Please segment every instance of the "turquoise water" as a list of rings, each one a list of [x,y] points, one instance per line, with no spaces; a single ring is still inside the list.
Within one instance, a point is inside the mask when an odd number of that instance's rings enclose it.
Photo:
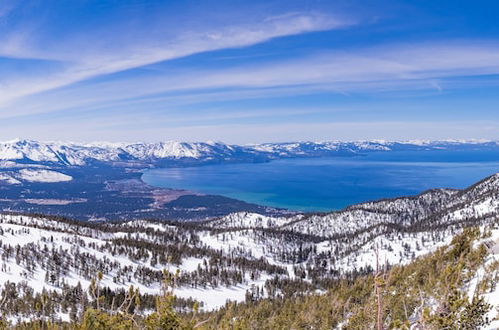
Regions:
[[[146,172],[142,178],[147,184],[167,188],[186,189],[203,193],[221,195],[257,204],[306,211],[321,211],[336,210],[352,204],[370,200],[416,194],[431,188],[464,188],[487,176],[499,172],[499,151],[409,151],[407,152],[384,152],[371,153],[364,156],[348,157],[315,158],[278,160],[267,163],[220,164],[194,167],[153,169]]]

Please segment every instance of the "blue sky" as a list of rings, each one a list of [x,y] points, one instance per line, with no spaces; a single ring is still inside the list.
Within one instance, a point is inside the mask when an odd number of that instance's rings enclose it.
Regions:
[[[389,139],[499,139],[499,24],[496,17],[499,7],[498,1],[365,1],[310,0],[306,1],[227,1],[29,0],[25,1],[3,0],[0,5],[0,139],[26,138],[45,140],[104,141],[218,140],[230,143],[250,143],[270,141]]]

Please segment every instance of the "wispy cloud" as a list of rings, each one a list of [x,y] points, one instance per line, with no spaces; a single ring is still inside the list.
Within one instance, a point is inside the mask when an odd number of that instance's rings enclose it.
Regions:
[[[154,63],[178,58],[200,53],[222,49],[248,46],[267,41],[273,38],[338,28],[353,24],[351,22],[323,14],[311,12],[302,13],[297,12],[278,16],[272,16],[225,26],[205,26],[185,27],[176,34],[167,33],[163,38],[152,39],[148,36],[143,39],[138,36],[128,38],[117,37],[118,43],[112,39],[99,40],[99,34],[89,30],[80,41],[78,35],[74,36],[66,43],[51,45],[43,45],[37,38],[44,39],[36,34],[36,24],[29,24],[21,29],[7,34],[0,41],[0,56],[4,56],[18,58],[21,63],[23,59],[41,59],[60,62],[60,70],[53,72],[43,72],[39,75],[22,76],[17,79],[0,80],[0,105],[9,105],[13,101],[22,97],[66,86],[83,80],[139,67]],[[96,40],[89,40],[92,36]],[[168,25],[161,28],[167,29]]]
[[[101,107],[115,107],[121,104],[143,104],[159,102],[170,105],[196,103],[220,100],[303,94],[318,92],[347,93],[352,92],[382,92],[398,90],[435,90],[441,92],[446,86],[446,81],[457,77],[484,76],[499,74],[499,43],[493,42],[447,42],[404,45],[403,44],[374,48],[355,49],[350,51],[334,52],[325,52],[311,56],[283,61],[243,65],[234,67],[211,69],[192,69],[177,70],[169,74],[160,73],[150,75],[125,77],[118,79],[110,79],[72,87],[30,98],[10,105],[18,110],[17,114],[60,110],[84,106],[90,108],[97,105]],[[4,112],[3,117],[10,116]]]

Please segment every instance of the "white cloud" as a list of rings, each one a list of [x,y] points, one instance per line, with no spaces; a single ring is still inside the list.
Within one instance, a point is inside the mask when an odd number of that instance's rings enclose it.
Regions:
[[[60,61],[66,65],[58,72],[45,73],[38,76],[21,77],[7,81],[0,80],[0,106],[11,105],[13,101],[26,96],[63,87],[82,80],[122,71],[154,63],[173,59],[198,53],[228,48],[248,46],[267,41],[273,38],[304,33],[314,31],[327,30],[346,26],[352,24],[326,15],[314,13],[295,13],[279,17],[264,18],[257,22],[245,23],[210,29],[197,29],[193,31],[186,30],[173,38],[153,41],[127,40],[123,43],[116,44],[109,40],[109,45],[102,49],[101,41],[96,41],[96,48],[79,45],[76,39],[69,43],[60,45],[56,48],[46,47],[35,49],[32,45],[35,38],[32,26],[4,38],[0,45],[0,55],[22,58],[39,58],[56,61]]]
[[[0,113],[0,117],[10,117],[25,113],[55,111],[84,106],[90,109],[97,108],[111,108],[123,105],[145,105],[160,102],[169,105],[196,103],[223,100],[303,94],[317,92],[343,93],[368,91],[433,90],[440,92],[449,86],[456,87],[457,83],[446,83],[449,78],[499,74],[499,42],[470,42],[462,41],[458,42],[427,43],[407,45],[394,45],[387,47],[359,49],[341,52],[327,52],[304,58],[254,65],[227,68],[186,70],[166,75],[162,71],[154,75],[116,79],[77,86],[25,99],[20,102],[11,104],[10,109],[16,109],[15,113]],[[154,96],[154,94],[169,93],[169,95]],[[466,81],[462,81],[458,84],[466,85]],[[219,91],[227,87],[228,91]],[[143,99],[132,100],[139,97]]]

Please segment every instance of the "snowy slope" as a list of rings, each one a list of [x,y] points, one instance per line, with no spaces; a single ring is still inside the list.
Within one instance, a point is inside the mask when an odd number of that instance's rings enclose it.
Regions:
[[[480,267],[475,275],[464,289],[470,301],[472,300],[481,282],[489,281],[495,278],[497,278],[499,270],[498,266],[499,262],[499,229],[494,229],[490,231],[490,237],[476,243],[476,245],[484,243],[488,246],[488,254],[483,265]],[[484,298],[486,303],[490,304],[492,308],[490,310],[487,315],[492,322],[484,329],[499,329],[499,287],[490,287],[490,289],[482,295]]]
[[[292,254],[304,243],[292,240],[284,242],[278,237],[269,237],[252,229],[238,230],[222,233],[198,230],[194,237],[192,231],[185,231],[175,226],[143,221],[136,221],[119,225],[106,225],[102,227],[81,226],[76,223],[70,223],[35,217],[2,214],[0,218],[0,252],[3,256],[3,263],[0,269],[0,284],[7,282],[17,283],[24,282],[38,293],[44,288],[48,290],[60,290],[62,285],[76,286],[79,282],[84,289],[89,286],[96,270],[102,271],[105,275],[101,284],[114,290],[134,285],[143,293],[157,294],[160,287],[159,278],[138,276],[145,271],[160,273],[161,269],[178,270],[188,278],[197,274],[199,267],[211,267],[211,257],[200,252],[196,255],[183,257],[179,264],[164,262],[151,263],[153,252],[138,255],[139,250],[131,245],[121,245],[117,240],[127,240],[155,243],[164,242],[167,247],[164,234],[180,237],[180,241],[191,241],[188,246],[206,249],[222,256],[258,261],[264,258],[269,264],[288,269],[281,276],[294,277],[293,267],[306,267],[313,264],[314,255],[300,261],[283,261],[279,256],[283,251]],[[414,246],[425,241],[418,249],[415,256],[424,254],[447,242],[451,236],[445,236],[439,241],[432,241],[428,232],[401,236],[398,243],[388,236],[380,237],[361,248],[359,253],[349,255],[337,260],[333,267],[344,273],[363,267],[373,267],[372,245],[377,245],[390,263],[409,262],[412,258],[407,256],[407,248],[402,243]],[[208,310],[218,308],[225,304],[226,300],[244,301],[246,291],[252,286],[263,287],[266,280],[273,276],[267,272],[254,270],[244,275],[241,283],[230,285],[221,283],[214,285],[209,283],[195,287],[191,284],[182,284],[174,291],[179,297],[196,299],[204,302],[204,309]],[[333,242],[325,241],[316,243],[307,243],[315,246],[316,254],[331,252],[336,248]],[[233,265],[226,269],[235,269]]]
[[[63,182],[71,181],[72,177],[59,172],[47,170],[29,169],[23,169],[19,171],[18,178],[25,181],[34,182],[44,182],[48,183]]]
[[[134,160],[149,161],[160,159],[179,159],[186,158],[197,159],[214,157],[222,159],[226,157],[232,157],[240,151],[236,147],[218,143],[186,143],[173,141],[161,143],[138,143],[134,144],[110,143],[77,144],[73,143],[51,142],[46,143],[27,140],[14,140],[16,141],[0,142],[0,160],[21,161],[26,161],[38,163],[52,163],[64,165],[82,166],[94,161],[103,162],[113,162]]]
[[[173,271],[179,270],[186,276],[197,271],[210,258],[206,257],[185,257],[179,265],[159,262],[152,267],[151,263],[152,253],[140,258],[113,251],[113,240],[127,238],[150,243],[161,238],[152,231],[133,234],[129,229],[146,228],[153,229],[159,232],[176,232],[175,227],[143,222],[142,224],[133,223],[121,225],[108,232],[47,219],[12,215],[0,215],[0,252],[5,257],[0,272],[0,284],[25,282],[38,293],[44,288],[48,290],[60,290],[62,285],[76,286],[79,282],[86,289],[98,269],[105,274],[100,286],[115,290],[121,288],[127,289],[131,285],[138,288],[141,293],[158,294],[160,287],[160,277],[150,282],[149,278],[138,276],[138,272],[155,272],[161,274],[162,269]],[[178,297],[193,298],[205,303],[204,309],[213,309],[224,305],[227,300],[244,301],[246,290],[252,285],[262,285],[267,276],[263,275],[256,279],[245,279],[242,283],[235,285],[200,286],[182,285],[174,290]],[[22,251],[10,256],[9,251],[22,249],[26,249],[26,256]],[[57,273],[57,279],[52,282],[51,275]],[[58,262],[54,264],[54,253]]]
[[[272,217],[261,215],[256,213],[242,212],[237,213],[233,213],[219,219],[212,220],[207,222],[206,226],[216,229],[224,229],[251,228],[273,228],[282,226],[295,219],[294,218],[278,217]],[[297,218],[303,217],[302,215],[298,215]]]
[[[312,236],[320,240],[333,238],[363,235],[370,232],[377,236],[379,232],[392,231],[394,227],[407,230],[417,227],[424,227],[428,229],[442,225],[458,224],[462,222],[477,222],[490,220],[499,214],[499,174],[496,174],[469,188],[461,191],[457,190],[439,189],[428,191],[416,196],[390,199],[364,203],[352,206],[340,211],[321,214],[303,214],[284,217],[269,217],[252,213],[238,213],[208,222],[207,226],[221,230],[257,228],[263,229],[267,228],[300,234]]]
[[[330,213],[302,215],[273,220],[274,227],[302,234],[316,236],[324,238],[356,234],[377,226],[396,226],[402,228],[408,228],[420,226],[428,228],[465,222],[478,222],[482,220],[497,218],[499,211],[499,174],[495,174],[464,190],[454,190],[440,189],[428,191],[416,196],[399,198],[363,203],[349,207],[344,210]],[[226,221],[231,224],[234,220],[227,217]],[[253,214],[250,218],[256,218]]]
[[[25,168],[17,171],[12,171],[0,172],[0,183],[4,183],[14,185],[22,184],[22,182],[54,183],[61,182],[67,182],[73,179],[71,176],[61,173],[57,171],[40,169],[34,168]]]
[[[112,290],[125,289],[132,285],[138,288],[141,293],[157,294],[160,290],[159,279],[154,276],[164,268],[174,271],[178,268],[186,278],[195,279],[205,268],[209,277],[200,277],[194,282],[179,282],[174,294],[182,298],[192,298],[203,302],[205,310],[218,309],[228,301],[244,301],[247,290],[265,290],[267,281],[275,276],[263,270],[250,270],[244,273],[242,282],[237,284],[224,284],[214,262],[222,257],[230,257],[227,269],[236,269],[235,260],[243,258],[245,263],[266,261],[285,270],[277,276],[311,283],[313,270],[336,276],[358,270],[372,270],[376,262],[374,250],[378,250],[381,260],[389,264],[404,264],[449,243],[456,232],[444,231],[440,232],[386,233],[366,241],[347,254],[337,253],[337,241],[327,240],[306,243],[289,237],[283,241],[280,237],[266,234],[261,229],[262,219],[252,214],[237,214],[230,219],[240,224],[245,215],[249,219],[241,225],[248,226],[255,225],[256,229],[225,228],[229,231],[218,232],[194,227],[187,227],[144,221],[96,226],[36,217],[2,214],[0,218],[0,252],[2,259],[0,270],[0,285],[9,282],[30,286],[36,293],[45,290],[61,291],[63,286],[80,286],[84,289],[88,288],[97,271],[102,271],[104,275],[100,287],[108,287]],[[493,229],[489,238],[489,254],[486,262],[472,280],[463,288],[471,297],[477,286],[487,276],[498,276],[499,230]],[[147,247],[147,243],[160,243],[165,249],[172,245],[179,246],[180,242],[187,242],[196,255],[184,255],[178,264],[169,261],[152,263],[154,252]],[[307,250],[307,244],[313,248],[308,256],[300,260],[281,260],[284,251],[291,257],[297,250]],[[483,297],[494,306],[499,306],[499,287],[486,292]],[[209,248],[212,253],[219,253],[215,259],[202,251]],[[57,314],[61,319],[69,320],[68,311]],[[490,318],[497,317],[497,311],[494,307],[489,313]],[[499,325],[495,320],[487,329],[493,329]],[[179,238],[175,242],[170,240],[174,237]],[[131,243],[123,244],[128,239]]]
[[[218,248],[224,247],[232,253],[248,254],[271,257],[281,262],[288,260],[290,253],[294,253],[295,260],[308,258],[308,262],[320,263],[339,272],[372,266],[372,251],[375,245],[385,246],[387,261],[391,263],[401,263],[437,246],[448,243],[448,239],[465,226],[489,224],[499,220],[499,174],[496,174],[464,190],[431,190],[416,196],[391,199],[354,205],[342,211],[320,214],[308,214],[283,217],[267,217],[252,213],[237,213],[206,223],[207,226],[218,230],[215,239]],[[304,258],[299,256],[299,250],[313,249],[317,251]],[[205,238],[209,243],[211,238]]]

